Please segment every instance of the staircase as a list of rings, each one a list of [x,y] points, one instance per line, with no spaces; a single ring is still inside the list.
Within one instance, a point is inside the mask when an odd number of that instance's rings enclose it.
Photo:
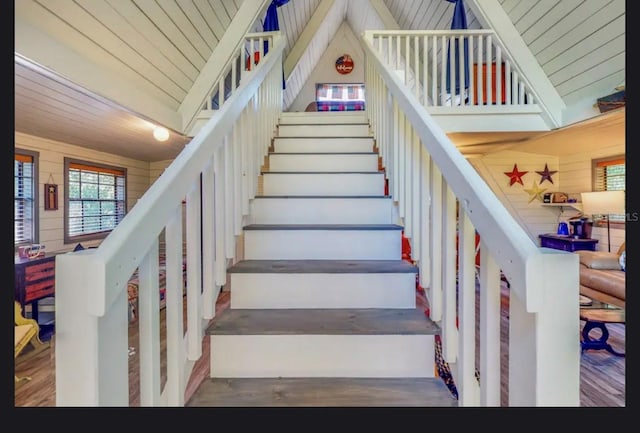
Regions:
[[[262,176],[262,184],[250,205],[249,218],[244,228],[244,259],[229,268],[231,297],[230,308],[215,318],[207,331],[210,341],[210,375],[188,401],[186,406],[458,406],[442,379],[436,376],[434,336],[439,333],[439,326],[427,318],[421,308],[416,308],[416,267],[402,259],[402,231],[392,199],[386,195],[384,173],[378,168],[378,157],[365,115],[358,113],[283,113]]]

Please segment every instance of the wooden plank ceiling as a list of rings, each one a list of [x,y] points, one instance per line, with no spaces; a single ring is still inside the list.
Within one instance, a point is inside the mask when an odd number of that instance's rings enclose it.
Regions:
[[[20,0],[15,6],[16,17],[104,70],[135,84],[140,91],[171,110],[177,110],[244,0]],[[625,0],[495,0],[502,7],[561,97],[569,108],[576,103],[590,107],[598,98],[614,92],[616,87],[625,84]],[[101,96],[99,89],[85,89],[45,68],[29,69],[25,63],[15,63],[15,127],[18,131],[147,161],[171,159],[177,155],[189,138],[174,131],[169,142],[159,143],[150,139],[151,120]],[[288,77],[285,95],[285,109],[291,104],[306,82],[344,20],[357,36],[365,29],[382,28],[390,22],[382,19],[368,0],[291,0],[278,9],[280,27],[286,37],[285,60],[290,55],[296,59]],[[378,0],[401,29],[449,29],[454,4],[443,0]],[[466,136],[465,143],[488,143],[510,139],[480,134],[474,137]],[[312,35],[305,35],[304,30],[317,11],[322,10],[322,21]],[[482,28],[468,4],[474,0],[466,0],[468,28]],[[255,32],[263,30],[260,18],[254,25]],[[525,140],[520,132],[513,140]],[[294,53],[302,45],[303,53]]]

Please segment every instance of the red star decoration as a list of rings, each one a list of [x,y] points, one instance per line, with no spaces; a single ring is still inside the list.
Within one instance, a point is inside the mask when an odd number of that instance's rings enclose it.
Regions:
[[[522,184],[520,185],[524,185],[522,179],[522,177],[529,171],[524,171],[522,172],[518,171],[517,164],[514,164],[514,169],[510,172],[504,172],[504,174],[510,177],[510,186],[512,186],[515,182]]]
[[[553,184],[553,181],[551,177],[554,174],[558,172],[556,171],[550,171],[547,164],[545,164],[545,168],[544,171],[536,171],[536,173],[540,175],[541,179],[540,184],[541,184],[546,180]]]

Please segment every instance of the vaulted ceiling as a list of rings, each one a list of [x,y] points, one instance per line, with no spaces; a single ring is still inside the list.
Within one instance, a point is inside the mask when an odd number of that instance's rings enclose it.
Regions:
[[[15,127],[18,131],[146,161],[166,160],[174,157],[190,139],[181,134],[179,109],[217,46],[224,43],[225,31],[251,11],[253,5],[270,3],[262,0],[21,0],[15,3]],[[598,111],[593,105],[597,98],[613,93],[617,87],[625,85],[625,0],[464,0],[469,28],[504,28],[502,36],[520,38],[566,106],[564,119],[566,125],[597,117]],[[286,38],[284,69],[286,74],[285,109],[289,107],[345,21],[356,36],[366,29],[449,29],[454,5],[446,0],[291,0],[278,9],[280,28]],[[499,147],[489,145],[526,141],[534,136],[527,134],[452,134],[452,140],[461,147],[485,146],[485,152]],[[153,140],[150,132],[154,124],[163,124],[172,130],[170,141],[160,143]],[[255,11],[252,30],[262,31],[263,9]],[[586,121],[593,129],[591,138],[604,129]]]

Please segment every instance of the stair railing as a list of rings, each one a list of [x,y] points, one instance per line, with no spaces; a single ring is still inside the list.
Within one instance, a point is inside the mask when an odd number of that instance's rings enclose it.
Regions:
[[[411,244],[412,256],[419,268],[419,283],[427,294],[430,318],[440,325],[444,359],[451,366],[460,406],[500,406],[502,385],[508,389],[508,405],[513,406],[579,406],[579,356],[578,257],[573,254],[538,247],[433,119],[424,104],[426,94],[416,93],[407,72],[402,77],[396,72],[398,63],[390,64],[373,36],[382,32],[365,32],[363,38],[366,61],[365,79],[367,100],[366,108],[389,183],[389,191],[397,205],[400,218]],[[510,283],[509,310],[508,365],[502,365],[500,341],[501,301],[501,272]],[[476,292],[476,233],[480,239],[479,296]],[[508,383],[501,384],[501,370],[508,367]],[[414,71],[428,69],[424,60]],[[396,42],[396,58],[403,58]],[[431,95],[438,95],[440,87],[436,86]],[[430,41],[448,39],[443,35]],[[480,312],[476,316],[476,298]],[[404,53],[411,52],[405,44]]]
[[[193,121],[187,128],[189,135],[195,136],[199,130],[233,93],[240,83],[249,76],[270,49],[274,43],[275,32],[263,32],[261,33],[248,33],[243,40],[238,43],[231,57],[224,67],[216,74],[204,103]]]
[[[56,259],[56,406],[130,406],[130,386],[129,361],[128,281],[137,269],[139,278],[137,333],[139,364],[139,393],[141,406],[184,406],[188,381],[194,365],[201,358],[204,330],[214,316],[217,297],[226,280],[226,268],[236,258],[236,240],[241,233],[243,216],[248,214],[249,202],[255,195],[261,166],[268,151],[282,107],[282,57],[285,41],[277,31],[265,36],[258,36],[259,46],[266,38],[273,42],[266,56],[262,50],[261,61],[243,75],[228,97],[224,96],[219,108],[98,248],[59,255]],[[162,323],[159,305],[159,257],[162,244],[166,245],[166,323]],[[166,350],[160,348],[160,333],[166,333]],[[232,60],[229,72],[237,71]],[[182,273],[186,271],[186,289]]]
[[[493,111],[500,112],[500,107],[511,112],[517,108],[524,109],[528,106],[537,109],[535,93],[524,76],[515,66],[509,55],[498,42],[493,30],[481,30],[386,31],[378,30],[365,32],[386,65],[398,73],[424,107],[448,107],[460,110],[472,108],[486,111],[488,106],[494,106]]]

